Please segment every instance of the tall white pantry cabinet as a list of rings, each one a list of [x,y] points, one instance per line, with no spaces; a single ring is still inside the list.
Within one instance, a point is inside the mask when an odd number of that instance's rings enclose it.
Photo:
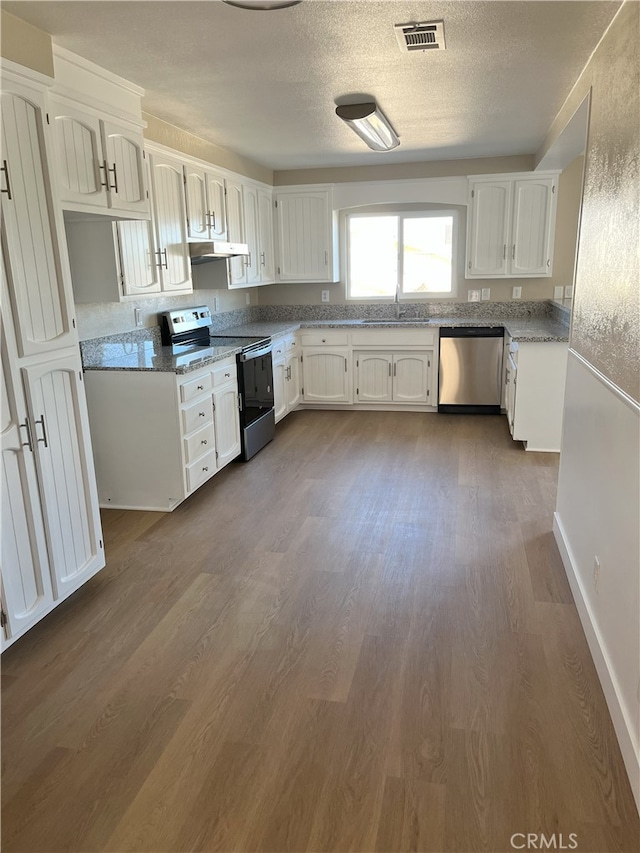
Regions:
[[[81,362],[73,312],[73,301],[60,204],[50,177],[51,150],[47,132],[47,79],[29,71],[28,76],[3,61],[2,94],[2,161],[0,178],[2,225],[2,384],[1,391],[2,487],[1,576],[2,616],[1,649],[6,647],[105,565]]]

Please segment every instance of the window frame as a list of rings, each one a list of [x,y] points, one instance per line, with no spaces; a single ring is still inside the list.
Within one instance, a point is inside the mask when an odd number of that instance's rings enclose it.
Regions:
[[[394,303],[397,291],[399,301],[404,302],[449,299],[457,297],[457,265],[459,230],[459,218],[457,210],[449,207],[425,209],[405,209],[395,206],[376,207],[376,210],[369,210],[365,207],[344,211],[344,244],[345,248],[344,259],[345,297],[348,302],[362,302]],[[350,230],[349,223],[352,218],[372,218],[378,216],[387,217],[394,216],[399,218],[398,276],[394,293],[387,296],[355,296],[351,293],[350,270]],[[414,218],[441,218],[451,216],[452,227],[451,289],[446,291],[412,292],[407,293],[403,291],[404,252],[399,248],[403,246],[404,220]]]

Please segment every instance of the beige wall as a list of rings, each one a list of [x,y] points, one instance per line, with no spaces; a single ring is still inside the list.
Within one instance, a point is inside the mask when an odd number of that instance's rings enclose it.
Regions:
[[[584,196],[578,250],[571,347],[616,385],[636,400],[640,400],[639,356],[640,352],[640,275],[638,253],[640,242],[640,180],[638,154],[640,119],[640,4],[627,1],[614,20],[555,121],[538,155],[542,157],[586,95],[591,91],[590,120],[586,155]]]
[[[253,179],[269,184],[273,184],[273,173],[271,169],[233,152],[216,145],[147,113],[143,113],[143,117],[147,124],[144,134],[145,138],[167,146],[174,149]]]
[[[534,167],[534,155],[519,155],[517,156],[493,157],[439,161],[428,161],[411,163],[337,168],[320,168],[300,170],[276,171],[274,175],[274,185],[279,186],[322,183],[338,183],[360,181],[393,180],[448,177],[507,172],[532,171]]]
[[[583,163],[584,158],[580,155],[562,173],[559,178],[553,275],[550,279],[468,280],[464,278],[464,262],[466,231],[466,207],[459,207],[460,237],[458,247],[458,264],[457,295],[453,301],[467,301],[467,290],[489,287],[492,302],[512,300],[512,286],[517,285],[522,286],[522,300],[531,300],[552,298],[555,286],[565,286],[573,284],[577,232],[581,198]],[[257,291],[260,304],[271,305],[320,304],[322,290],[330,289],[330,303],[339,304],[346,302],[345,287],[343,282],[335,284],[283,284],[264,287]]]
[[[49,34],[44,32],[3,10],[0,10],[0,52],[3,58],[7,59],[51,77],[54,76],[51,38]]]

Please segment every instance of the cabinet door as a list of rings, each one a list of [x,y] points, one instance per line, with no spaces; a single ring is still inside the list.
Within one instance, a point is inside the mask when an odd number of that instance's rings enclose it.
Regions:
[[[282,358],[273,362],[273,379],[274,401],[274,413],[276,423],[286,415],[287,411],[287,397],[288,373],[285,359]]]
[[[258,193],[256,188],[244,186],[243,191],[245,234],[245,241],[248,245],[249,255],[246,264],[246,284],[251,285],[261,284],[261,274],[260,253],[258,241],[259,216],[258,207]]]
[[[158,251],[162,288],[166,292],[192,292],[192,285],[190,257],[187,242],[186,213],[182,165],[173,159],[152,155],[151,162],[152,186]]]
[[[123,296],[142,296],[160,293],[161,289],[158,260],[154,242],[153,223],[148,220],[121,221],[115,224]]]
[[[514,181],[512,243],[510,247],[510,275],[515,276],[551,276],[551,244],[555,222],[555,178],[540,178]]]
[[[358,353],[356,357],[356,369],[357,373],[356,384],[356,398],[358,402],[368,402],[373,403],[390,402],[392,398],[392,356],[388,353]]]
[[[23,356],[47,352],[53,349],[72,346],[77,342],[72,325],[72,300],[68,268],[59,251],[63,225],[56,218],[46,160],[43,127],[43,96],[34,90],[11,83],[11,91],[2,92],[2,133],[3,163],[1,207],[7,257],[7,271],[19,352]]]
[[[311,349],[305,349],[303,355],[303,394],[305,402],[351,403],[349,365],[349,353],[348,349],[331,351]]]
[[[258,190],[258,207],[259,229],[261,282],[266,283],[273,282],[275,275],[273,229],[273,205],[271,193],[264,190]]]
[[[213,393],[214,411],[214,421],[216,448],[216,465],[219,470],[238,456],[241,450],[238,401],[238,393],[235,386],[226,386]]]
[[[297,407],[300,401],[301,394],[300,387],[300,359],[298,355],[294,355],[287,358],[286,371],[286,383],[285,387],[286,395],[287,411],[291,411]]]
[[[15,362],[15,352],[8,353],[7,330],[3,322],[0,327],[2,336],[2,385],[0,389],[0,433],[2,458],[1,513],[1,557],[4,609],[7,619],[5,630],[7,637],[14,637],[22,633],[52,606],[53,597],[34,459],[32,439],[23,395],[18,375],[12,366]]]
[[[211,172],[205,172],[206,184],[206,194],[208,203],[209,223],[211,239],[218,240],[227,240],[227,227],[224,178],[219,173]]]
[[[408,353],[393,355],[393,401],[407,403],[431,403],[429,381],[432,356],[426,353]]]
[[[276,198],[277,243],[278,255],[278,280],[283,281],[331,281],[330,252],[330,225],[329,196],[328,192],[320,191],[312,193],[297,193],[278,194]]]
[[[65,597],[104,565],[104,555],[84,390],[81,376],[79,356],[73,355],[49,360],[45,363],[21,368],[33,435],[55,598]]]
[[[209,224],[209,214],[207,198],[207,184],[204,170],[190,166],[185,166],[185,182],[188,224],[188,237],[205,241],[211,239],[211,234]]]
[[[107,190],[108,182],[107,164],[103,154],[100,122],[98,118],[69,105],[52,99],[53,121],[57,166],[57,178],[62,206],[67,202],[105,210],[108,206]]]
[[[229,242],[242,243],[246,242],[245,235],[243,189],[242,184],[232,181],[225,181],[226,195],[227,229]],[[241,285],[246,283],[245,260],[242,256],[229,259],[229,285]]]
[[[469,212],[467,251],[467,277],[493,277],[507,275],[507,257],[509,249],[509,225],[510,201],[512,185],[511,181],[494,182],[478,182],[472,185],[472,194]]]
[[[112,121],[102,121],[103,139],[108,172],[109,196],[109,204],[112,208],[145,214],[149,214],[149,202],[147,197],[145,175],[144,140],[142,134]]]

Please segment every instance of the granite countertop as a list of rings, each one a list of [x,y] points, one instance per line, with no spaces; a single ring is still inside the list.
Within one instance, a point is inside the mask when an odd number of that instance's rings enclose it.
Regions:
[[[351,329],[378,328],[391,329],[440,328],[480,326],[502,326],[515,342],[567,342],[569,333],[568,326],[550,316],[512,316],[496,311],[495,316],[475,317],[454,316],[406,318],[398,321],[382,318],[371,320],[359,318],[345,319],[299,319],[260,321],[225,328],[223,334],[230,337],[228,342],[221,346],[203,347],[177,354],[169,347],[162,346],[158,328],[134,330],[130,332],[81,342],[82,363],[85,370],[111,370],[169,372],[184,374],[241,352],[240,337],[277,337],[292,333],[300,329]]]
[[[159,339],[119,341],[104,338],[83,342],[81,346],[83,369],[88,370],[110,370],[168,372],[184,374],[234,355],[241,351],[241,347],[233,344],[232,339],[229,345],[213,347],[202,347],[190,352],[176,355],[170,347],[162,346]]]
[[[404,319],[397,321],[391,319],[372,322],[365,319],[329,320],[304,320],[296,322],[270,321],[257,322],[235,327],[226,331],[242,336],[253,335],[276,337],[297,331],[298,329],[319,328],[422,328],[427,327],[434,328],[503,326],[515,342],[549,342],[568,341],[568,327],[557,321],[547,317],[496,317],[488,318],[436,317],[427,318]]]

